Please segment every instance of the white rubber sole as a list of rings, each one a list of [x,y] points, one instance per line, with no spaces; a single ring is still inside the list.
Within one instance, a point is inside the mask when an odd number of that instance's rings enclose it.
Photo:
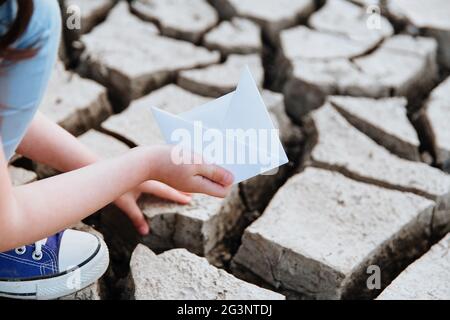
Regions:
[[[87,287],[99,279],[107,270],[109,263],[109,254],[107,246],[103,240],[99,238],[99,250],[88,262],[66,273],[52,277],[34,280],[18,281],[0,281],[0,297],[28,300],[46,300],[55,299],[72,294]]]

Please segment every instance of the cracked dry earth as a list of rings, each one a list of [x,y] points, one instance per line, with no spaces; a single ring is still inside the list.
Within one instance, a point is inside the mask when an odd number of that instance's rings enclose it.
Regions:
[[[199,195],[186,207],[149,197],[142,198],[139,204],[153,228],[150,235],[141,239],[125,217],[111,205],[75,227],[102,234],[110,247],[111,265],[106,275],[96,283],[66,299],[446,299],[450,299],[450,112],[450,2],[446,0],[323,1],[303,0],[135,0],[131,6],[125,1],[101,0],[62,0],[62,8],[75,4],[81,7],[82,29],[78,31],[64,30],[64,41],[42,111],[104,157],[116,156],[135,146],[161,143],[162,139],[148,107],[152,105],[173,113],[179,113],[233,90],[243,65],[250,66],[290,159],[275,175],[256,177],[235,187],[225,200]],[[59,174],[49,168],[16,156],[9,169],[16,185]],[[376,265],[381,272],[380,288],[367,286],[369,267]],[[383,16],[370,16],[365,5],[379,4]],[[377,28],[368,28],[368,21],[374,22]]]

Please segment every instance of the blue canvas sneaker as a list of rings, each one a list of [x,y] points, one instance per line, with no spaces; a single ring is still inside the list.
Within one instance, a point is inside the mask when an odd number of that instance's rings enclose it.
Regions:
[[[69,229],[41,241],[6,252],[0,254],[0,296],[19,299],[55,299],[78,291],[92,284],[104,274],[109,264],[109,256],[108,249],[103,240],[89,233]]]

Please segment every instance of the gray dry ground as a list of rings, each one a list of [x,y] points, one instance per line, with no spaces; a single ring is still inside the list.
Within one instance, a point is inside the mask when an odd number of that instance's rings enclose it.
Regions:
[[[89,232],[100,232],[110,247],[111,264],[107,274],[93,285],[64,299],[96,299],[115,298],[150,299],[280,299],[288,298],[325,299],[377,298],[382,299],[449,299],[450,176],[446,173],[450,168],[450,1],[386,0],[382,17],[369,16],[365,6],[379,1],[328,0],[318,9],[314,0],[136,0],[131,7],[123,0],[60,0],[64,8],[80,7],[82,30],[65,30],[60,57],[41,107],[43,113],[78,137],[79,141],[105,158],[121,155],[133,147],[163,143],[162,137],[150,111],[152,105],[172,113],[180,113],[234,90],[242,67],[249,65],[290,159],[289,163],[272,175],[260,176],[235,186],[225,200],[195,194],[192,203],[183,206],[147,196],[140,199],[139,205],[152,228],[152,234],[143,238],[138,236],[131,224],[117,208],[109,206],[76,227]],[[9,167],[12,183],[18,186],[59,173],[46,166],[16,156]],[[369,290],[367,268],[374,265],[381,268],[381,289]]]
[[[450,299],[450,288],[448,284],[448,280],[450,276],[450,235],[447,236],[436,244],[424,255],[412,264],[396,279],[389,285],[377,299],[384,300],[423,300]]]

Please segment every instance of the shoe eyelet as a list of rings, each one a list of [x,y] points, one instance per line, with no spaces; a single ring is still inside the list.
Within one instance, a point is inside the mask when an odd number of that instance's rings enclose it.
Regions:
[[[15,249],[15,253],[18,255],[22,255],[26,253],[26,246],[22,246],[24,247],[20,247]]]
[[[39,261],[43,258],[43,254],[41,252],[39,255],[35,253],[37,252],[33,252],[32,256],[33,260],[38,261]]]

